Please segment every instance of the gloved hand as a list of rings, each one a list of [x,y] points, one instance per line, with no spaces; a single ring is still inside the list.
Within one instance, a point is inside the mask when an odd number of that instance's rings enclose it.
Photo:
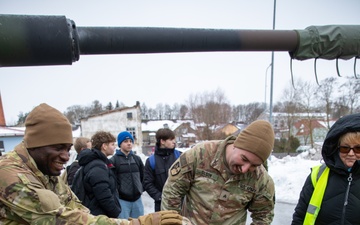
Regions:
[[[167,211],[161,211],[153,213],[138,217],[137,219],[132,218],[128,219],[131,221],[129,225],[191,225],[190,221],[187,218],[183,217],[175,211],[171,210]]]

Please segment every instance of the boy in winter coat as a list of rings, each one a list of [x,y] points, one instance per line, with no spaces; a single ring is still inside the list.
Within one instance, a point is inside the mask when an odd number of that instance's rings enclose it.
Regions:
[[[72,186],[72,190],[76,191],[75,183],[80,185],[84,185],[86,196],[85,200],[82,203],[89,208],[91,213],[94,215],[106,215],[112,218],[118,218],[122,209],[118,201],[117,184],[116,178],[114,172],[115,168],[107,157],[113,155],[116,147],[115,144],[116,139],[110,132],[98,131],[91,137],[93,148],[81,151],[79,157],[79,165],[83,167],[84,175],[81,182],[76,182],[76,179],[80,179],[80,176],[75,176],[74,185]]]
[[[173,131],[167,128],[160,128],[156,133],[156,144],[154,154],[149,157],[146,161],[145,166],[145,175],[143,183],[145,191],[154,199],[155,212],[160,211],[161,202],[161,198],[163,187],[168,177],[168,171],[172,164],[174,163],[181,153],[175,149],[175,135]]]
[[[117,182],[118,186],[119,200],[122,210],[120,217],[126,219],[130,217],[136,218],[144,214],[144,209],[141,197],[143,190],[142,182],[144,175],[144,166],[142,161],[140,157],[135,154],[132,150],[134,139],[132,135],[128,131],[124,131],[119,133],[117,139],[120,150],[116,150],[116,154],[110,158],[116,169],[116,174]]]

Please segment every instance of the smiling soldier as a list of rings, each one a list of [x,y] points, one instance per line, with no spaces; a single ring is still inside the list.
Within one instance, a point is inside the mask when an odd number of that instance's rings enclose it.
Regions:
[[[47,225],[51,224],[74,225],[87,225],[91,224],[104,225],[170,225],[177,224],[179,225],[190,224],[188,220],[182,217],[175,211],[165,211],[148,214],[138,218],[126,219],[120,219],[110,218],[103,215],[95,216],[90,213],[89,209],[82,205],[80,201],[60,177],[61,171],[69,159],[69,152],[73,141],[71,125],[65,116],[59,111],[48,105],[43,103],[33,109],[26,118],[25,125],[26,129],[23,141],[15,147],[15,149],[4,156],[0,157],[0,224],[28,224]]]
[[[184,153],[180,157],[172,166],[169,171],[169,177],[164,187],[161,204],[162,210],[177,210],[190,219],[193,224],[201,225],[199,224],[245,225],[247,216],[247,211],[251,212],[252,224],[257,224],[266,225],[271,224],[274,214],[274,183],[264,167],[263,164],[267,159],[271,152],[274,144],[274,132],[270,123],[263,120],[259,120],[252,123],[241,132],[238,137],[230,136],[224,140],[202,142]]]

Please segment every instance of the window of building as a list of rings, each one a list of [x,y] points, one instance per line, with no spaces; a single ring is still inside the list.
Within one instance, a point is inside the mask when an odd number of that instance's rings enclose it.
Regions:
[[[2,141],[0,141],[0,152],[4,152],[5,150],[4,146],[4,142]]]
[[[135,127],[127,127],[126,130],[127,131],[133,136],[134,140],[138,137],[136,137]]]
[[[132,112],[128,112],[130,113],[127,113],[127,119],[132,119],[133,117]]]
[[[184,134],[188,133],[188,129],[186,128],[182,128],[181,130],[182,134]]]

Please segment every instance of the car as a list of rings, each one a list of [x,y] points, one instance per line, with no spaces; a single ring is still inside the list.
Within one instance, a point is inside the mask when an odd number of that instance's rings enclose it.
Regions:
[[[305,145],[301,145],[296,149],[296,153],[301,153],[307,151],[311,149],[311,146]]]

